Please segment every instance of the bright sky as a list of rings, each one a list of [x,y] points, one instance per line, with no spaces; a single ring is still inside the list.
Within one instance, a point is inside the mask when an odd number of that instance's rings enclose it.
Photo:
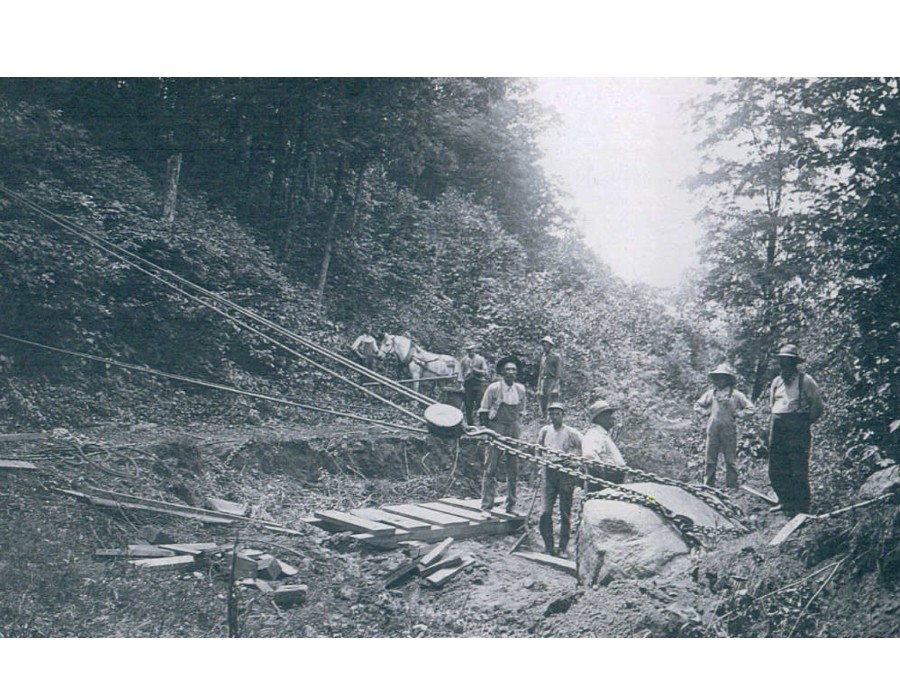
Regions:
[[[563,123],[540,140],[546,153],[544,167],[568,192],[587,243],[625,280],[663,287],[676,284],[684,270],[696,262],[696,244],[701,230],[693,219],[698,209],[681,182],[698,171],[699,159],[695,149],[696,137],[688,125],[688,114],[679,104],[704,90],[704,80],[692,78],[634,78],[538,78],[535,98],[559,111]]]

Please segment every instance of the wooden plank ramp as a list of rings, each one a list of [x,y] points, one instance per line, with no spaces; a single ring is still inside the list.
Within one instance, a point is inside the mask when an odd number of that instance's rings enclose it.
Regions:
[[[352,538],[379,548],[394,548],[402,543],[419,542],[438,542],[448,538],[465,538],[513,533],[521,528],[522,518],[499,511],[483,512],[480,508],[480,500],[457,500],[453,497],[438,501],[354,509],[347,512],[335,510],[315,511],[314,516],[303,520],[329,532],[350,532]]]
[[[521,557],[528,560],[563,571],[573,576],[577,576],[577,566],[575,561],[565,559],[553,556],[543,553],[527,551],[519,551],[512,554],[515,556]]]
[[[399,515],[422,521],[447,528],[468,526],[471,521],[461,516],[451,515],[444,512],[437,511],[412,504],[405,504],[401,505],[393,505],[385,506],[383,510]]]

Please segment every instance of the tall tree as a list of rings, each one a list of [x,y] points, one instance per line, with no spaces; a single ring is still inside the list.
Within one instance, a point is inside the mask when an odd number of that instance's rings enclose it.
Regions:
[[[733,356],[750,378],[755,399],[763,389],[772,352],[779,340],[795,339],[807,318],[799,308],[809,267],[806,251],[806,217],[815,201],[815,185],[821,172],[810,163],[822,159],[820,144],[811,131],[815,116],[803,102],[804,80],[746,78],[719,83],[719,90],[696,104],[695,126],[708,134],[701,146],[704,153],[704,170],[692,180],[693,188],[706,198],[701,217],[706,229],[701,261],[707,269],[703,284],[706,297],[722,305],[732,319],[739,337],[739,354]]]

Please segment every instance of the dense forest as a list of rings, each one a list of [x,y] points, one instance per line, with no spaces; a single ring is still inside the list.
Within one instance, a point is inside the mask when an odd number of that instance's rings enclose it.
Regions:
[[[459,354],[464,341],[476,339],[489,357],[513,351],[533,365],[539,337],[556,335],[567,363],[564,390],[578,406],[594,396],[613,397],[636,415],[666,410],[696,398],[711,364],[730,358],[755,399],[775,372],[773,353],[784,340],[798,342],[829,397],[826,435],[836,451],[854,458],[892,453],[897,406],[898,289],[896,275],[900,103],[896,79],[720,79],[710,97],[692,106],[696,127],[704,134],[705,166],[690,183],[705,202],[702,265],[672,292],[627,285],[586,248],[559,192],[541,168],[537,137],[554,119],[530,97],[531,84],[522,79],[167,79],[6,79],[0,82],[2,185],[156,263],[338,349],[362,331],[406,333],[431,350]],[[307,391],[311,375],[287,356],[75,241],[0,196],[3,312],[0,333],[185,373],[288,392]],[[133,378],[7,343],[1,346],[5,427],[51,426],[140,417],[142,406]]]

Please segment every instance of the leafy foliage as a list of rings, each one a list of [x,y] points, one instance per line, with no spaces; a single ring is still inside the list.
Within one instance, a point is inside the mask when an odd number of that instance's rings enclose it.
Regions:
[[[707,166],[693,183],[706,199],[703,295],[723,308],[736,340],[729,354],[759,393],[772,374],[770,355],[780,341],[800,342],[810,360],[810,371],[822,376],[831,403],[827,430],[889,447],[896,445],[887,428],[898,412],[897,394],[898,286],[894,268],[898,260],[898,157],[900,110],[897,79],[741,79],[724,82],[712,97],[698,107],[697,127],[712,129],[706,144]]]

